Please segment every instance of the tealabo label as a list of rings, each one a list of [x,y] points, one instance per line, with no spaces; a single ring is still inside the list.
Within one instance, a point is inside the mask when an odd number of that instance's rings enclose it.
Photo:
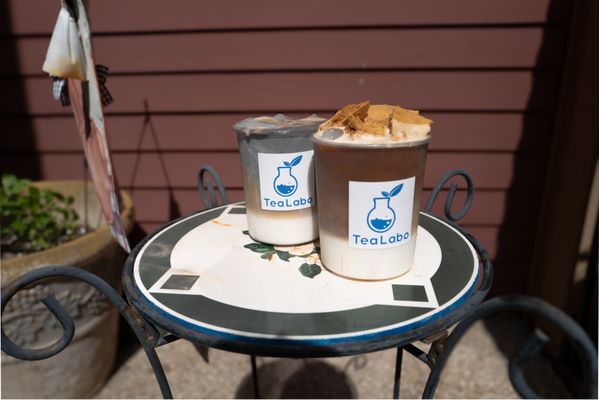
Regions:
[[[315,205],[315,200],[313,156],[314,150],[301,152],[277,154],[263,153],[258,154],[261,200],[261,206],[263,210],[283,211],[296,210],[310,207]]]
[[[350,247],[364,249],[378,249],[396,247],[411,241],[411,225],[412,219],[415,177],[400,180],[379,182],[363,182],[349,181],[349,201],[348,214],[349,227],[348,238]]]

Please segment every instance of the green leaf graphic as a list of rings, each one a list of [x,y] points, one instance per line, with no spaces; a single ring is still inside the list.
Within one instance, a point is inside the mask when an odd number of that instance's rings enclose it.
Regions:
[[[312,264],[304,263],[299,268],[300,273],[304,276],[312,279],[313,278],[317,275],[321,273],[321,267],[316,264]]]
[[[285,261],[289,261],[291,259],[289,258],[295,257],[286,251],[277,251],[277,255],[281,260]]]
[[[260,253],[273,252],[275,251],[273,246],[259,243],[251,243],[243,246],[255,252]]]

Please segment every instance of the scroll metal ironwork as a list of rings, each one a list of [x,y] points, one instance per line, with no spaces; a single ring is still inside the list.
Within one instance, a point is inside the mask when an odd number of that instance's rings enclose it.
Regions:
[[[573,344],[581,360],[585,374],[584,397],[597,398],[597,350],[589,337],[578,323],[561,310],[538,298],[520,295],[507,295],[493,298],[468,311],[449,336],[434,342],[428,354],[411,345],[404,347],[408,352],[432,369],[423,392],[423,398],[432,398],[436,390],[442,370],[458,342],[472,324],[481,318],[500,311],[525,311],[539,314],[551,321],[564,331]],[[488,255],[476,238],[455,223],[464,217],[472,205],[474,190],[472,178],[465,170],[457,169],[446,173],[434,187],[423,211],[431,212],[435,202],[446,183],[456,176],[462,176],[466,182],[467,196],[461,209],[456,214],[452,210],[458,185],[452,182],[444,206],[444,213],[450,224],[464,235],[475,247],[484,265],[491,265]],[[549,339],[540,329],[535,329],[519,350],[511,358],[509,364],[509,376],[513,387],[523,398],[541,398],[530,386],[526,381],[523,369],[529,360],[540,352]]]
[[[154,327],[148,324],[110,285],[94,274],[76,267],[66,266],[49,266],[37,269],[24,274],[3,288],[0,295],[2,313],[12,297],[19,291],[47,278],[69,278],[85,282],[95,288],[105,296],[107,300],[115,306],[131,328],[142,346],[151,365],[164,398],[172,398],[172,394],[162,366],[155,350],[161,337]],[[75,329],[73,318],[50,292],[45,298],[41,300],[63,327],[62,336],[53,344],[47,347],[39,349],[27,349],[16,344],[7,336],[2,327],[1,334],[1,349],[7,354],[18,359],[29,360],[39,360],[49,358],[59,353],[67,347],[73,338]]]
[[[455,215],[452,210],[456,192],[458,188],[458,184],[452,183],[448,192],[444,207],[444,212],[447,219],[451,221],[456,222],[463,218],[469,210],[473,201],[474,191],[473,181],[470,175],[464,170],[460,169],[456,169],[450,171],[440,179],[433,189],[424,208],[424,211],[431,212],[434,204],[445,184],[454,177],[459,176],[463,177],[465,179],[466,183],[467,196],[463,206]]]
[[[198,190],[201,201],[206,209],[213,208],[219,205],[228,203],[228,199],[225,188],[219,175],[215,169],[208,165],[203,165],[198,172]],[[216,194],[215,187],[221,197],[222,202],[219,202]]]
[[[460,322],[445,341],[443,351],[432,365],[430,374],[423,393],[423,398],[433,398],[443,369],[456,346],[465,333],[477,320],[491,314],[502,311],[524,311],[539,314],[552,322],[565,332],[567,336],[571,341],[582,362],[585,379],[582,396],[586,398],[597,398],[597,350],[586,332],[570,317],[563,311],[540,299],[534,297],[521,295],[506,295],[493,298],[483,303],[466,318]],[[512,357],[509,362],[509,375],[512,385],[519,395],[525,398],[542,398],[526,382],[523,369],[527,362],[533,356],[539,353],[549,339],[541,330],[535,329],[519,350]]]

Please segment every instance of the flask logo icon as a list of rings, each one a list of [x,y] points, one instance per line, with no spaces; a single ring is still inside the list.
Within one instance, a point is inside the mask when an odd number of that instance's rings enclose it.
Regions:
[[[284,197],[288,197],[294,194],[297,190],[298,186],[298,182],[296,178],[292,173],[292,168],[300,163],[303,157],[302,155],[299,155],[290,162],[285,161],[283,166],[277,167],[277,175],[273,182],[274,189],[277,194]]]
[[[396,220],[396,216],[395,211],[390,207],[390,199],[400,193],[403,187],[403,183],[393,188],[390,192],[384,191],[381,193],[382,197],[374,197],[373,200],[374,205],[373,206],[368,213],[366,218],[368,226],[371,230],[378,233],[382,233],[391,229]]]

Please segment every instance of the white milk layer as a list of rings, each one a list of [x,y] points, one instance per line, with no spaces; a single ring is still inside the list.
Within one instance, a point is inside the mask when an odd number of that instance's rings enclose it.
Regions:
[[[316,207],[311,207],[292,211],[257,211],[251,208],[246,208],[249,234],[252,238],[258,241],[270,244],[279,245],[293,245],[305,243],[318,239],[318,229],[317,212]]]
[[[320,231],[320,241],[321,261],[326,268],[339,275],[350,278],[368,280],[377,280],[393,278],[401,275],[409,271],[413,264],[417,232],[412,233],[411,239],[408,243],[396,247],[381,249],[364,249],[350,248],[346,239]]]

